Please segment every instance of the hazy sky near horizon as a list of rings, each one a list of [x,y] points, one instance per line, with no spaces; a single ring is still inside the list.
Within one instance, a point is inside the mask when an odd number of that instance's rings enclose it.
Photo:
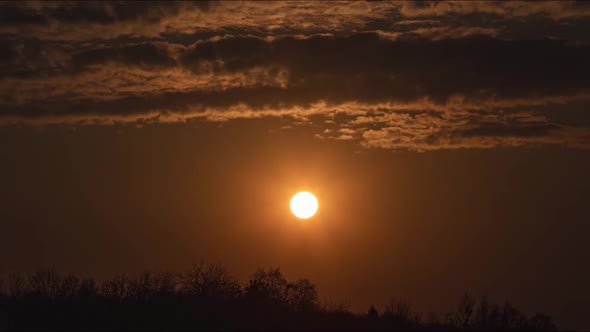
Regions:
[[[42,2],[0,2],[0,274],[50,267],[103,278],[150,269],[180,270],[199,260],[221,262],[243,280],[258,267],[280,266],[288,277],[308,277],[318,285],[320,296],[350,303],[356,309],[385,304],[390,297],[405,297],[420,310],[448,310],[465,290],[498,301],[508,300],[526,312],[543,311],[553,316],[561,327],[590,328],[586,315],[590,310],[589,262],[590,180],[590,7],[587,2],[319,2]],[[317,195],[320,206],[317,216],[302,224],[289,211],[289,198],[301,189]]]

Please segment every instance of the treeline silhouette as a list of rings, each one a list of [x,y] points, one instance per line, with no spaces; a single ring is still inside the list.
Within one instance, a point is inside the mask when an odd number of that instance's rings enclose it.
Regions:
[[[60,329],[111,330],[203,330],[373,330],[416,329],[441,330],[454,329],[477,330],[556,330],[550,316],[540,313],[527,317],[508,303],[501,305],[489,303],[485,297],[477,301],[468,294],[463,295],[454,311],[441,316],[433,312],[424,316],[413,311],[406,302],[393,300],[379,312],[373,305],[366,313],[352,313],[345,304],[319,303],[316,285],[306,279],[288,281],[278,268],[260,269],[253,273],[247,285],[242,285],[219,264],[194,264],[190,270],[179,274],[167,272],[147,272],[135,277],[119,276],[99,284],[93,279],[81,279],[72,275],[61,275],[53,270],[40,271],[31,275],[13,274],[0,282],[0,330]]]

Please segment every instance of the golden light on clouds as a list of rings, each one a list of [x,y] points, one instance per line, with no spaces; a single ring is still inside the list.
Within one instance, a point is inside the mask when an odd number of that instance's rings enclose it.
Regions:
[[[312,217],[317,212],[318,208],[318,201],[314,195],[308,192],[299,192],[293,196],[290,203],[290,207],[293,214],[297,217],[301,219],[307,219]]]

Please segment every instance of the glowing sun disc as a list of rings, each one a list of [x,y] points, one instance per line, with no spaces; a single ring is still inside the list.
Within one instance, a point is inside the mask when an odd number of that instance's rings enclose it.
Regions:
[[[318,202],[315,196],[308,192],[299,192],[293,196],[290,203],[290,207],[293,214],[297,217],[303,219],[307,219],[313,216],[317,212],[318,206]]]

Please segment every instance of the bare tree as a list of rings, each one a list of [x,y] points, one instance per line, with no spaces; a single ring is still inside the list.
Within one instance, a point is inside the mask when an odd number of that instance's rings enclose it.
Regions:
[[[384,317],[387,317],[398,323],[402,323],[406,324],[411,322],[411,312],[409,304],[404,300],[399,300],[391,299],[388,304],[386,304],[383,314]]]
[[[527,324],[527,328],[538,331],[554,331],[557,329],[551,317],[545,314],[541,313],[536,313],[530,317]]]
[[[114,299],[121,300],[126,299],[129,293],[130,281],[128,277],[124,275],[120,275],[122,276],[117,276],[111,280],[105,281],[102,286],[102,293],[106,296]]]
[[[191,270],[180,275],[180,282],[183,292],[188,294],[206,298],[214,298],[226,300],[238,297],[241,293],[241,288],[239,282],[233,278],[225,268],[218,264],[209,264],[201,263],[193,265]]]
[[[498,329],[502,327],[501,324],[501,318],[500,309],[498,305],[499,304],[494,304],[491,309],[490,312],[488,319],[488,326],[493,329]]]
[[[62,278],[61,279],[58,291],[57,297],[62,298],[71,298],[75,296],[79,293],[80,287],[80,281],[78,277],[71,275],[69,275]]]
[[[372,305],[371,305],[368,310],[367,313],[367,317],[370,319],[375,320],[379,318],[379,313],[376,308]]]
[[[508,302],[506,302],[502,309],[501,317],[502,327],[506,329],[516,329],[523,328],[526,323],[526,318],[520,311],[515,308]]]
[[[174,275],[168,272],[146,272],[129,281],[128,296],[139,301],[146,301],[157,296],[161,296],[173,293],[175,290],[175,284]]]
[[[93,279],[83,279],[81,283],[79,288],[79,292],[78,295],[83,298],[88,298],[96,296],[98,293],[98,288],[95,280]]]
[[[441,322],[439,316],[436,312],[429,312],[428,314],[426,324],[427,322],[428,327],[437,327],[441,325]]]
[[[457,319],[457,314],[453,312],[449,312],[445,314],[444,321],[444,325],[446,325],[448,327],[456,327],[458,326],[457,322],[458,318]]]
[[[283,303],[287,303],[288,287],[288,283],[281,273],[279,268],[270,268],[269,270],[259,269],[251,276],[249,285],[246,288],[246,292],[247,296],[254,298],[271,300],[271,301]]]
[[[38,271],[29,278],[29,284],[33,293],[39,296],[42,296],[51,299],[55,299],[59,293],[61,282],[59,275],[52,269],[42,271]]]
[[[128,296],[133,299],[139,301],[145,301],[149,299],[153,296],[155,292],[155,288],[153,274],[150,272],[145,272],[133,279],[130,279],[128,285]]]
[[[462,297],[458,305],[457,309],[458,321],[460,325],[464,328],[468,328],[471,323],[471,318],[473,313],[475,302],[473,298],[469,293],[465,293]]]
[[[475,316],[475,325],[479,328],[489,328],[489,310],[490,312],[489,304],[486,297],[484,296],[483,296],[478,305]]]
[[[300,279],[295,282],[288,284],[288,293],[287,297],[288,303],[294,307],[299,310],[308,310],[316,308],[318,298],[316,286],[307,279]]]
[[[348,302],[339,302],[321,301],[323,302],[317,306],[319,306],[321,311],[328,313],[344,314],[348,314],[349,313],[350,303]]]
[[[13,273],[9,275],[8,284],[8,295],[14,298],[20,298],[28,292],[29,292],[29,288],[25,277],[20,273]]]

